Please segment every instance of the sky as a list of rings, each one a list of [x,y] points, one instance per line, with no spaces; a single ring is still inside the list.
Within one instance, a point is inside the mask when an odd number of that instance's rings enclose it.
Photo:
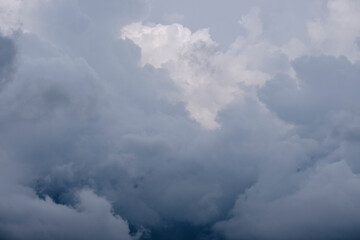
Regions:
[[[355,240],[360,238],[360,4],[357,0],[226,0],[222,1],[210,0],[0,0],[0,239],[11,240],[115,239],[120,240],[306,240]]]

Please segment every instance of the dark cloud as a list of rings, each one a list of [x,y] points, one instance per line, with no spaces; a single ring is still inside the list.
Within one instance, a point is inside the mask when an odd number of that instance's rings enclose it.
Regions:
[[[78,194],[80,199],[75,209],[62,205],[56,204],[48,197],[43,200],[39,199],[31,190],[14,185],[10,190],[4,192],[2,188],[2,195],[7,194],[1,197],[0,212],[1,210],[0,225],[0,230],[2,239],[101,239],[132,239],[130,235],[127,223],[118,216],[112,214],[110,203],[104,199],[97,196],[90,191],[83,191]]]
[[[15,69],[15,63],[16,51],[14,42],[10,39],[1,35],[0,36],[0,91],[1,91],[6,83],[10,80],[11,76],[11,75]]]
[[[261,98],[271,110],[277,113],[280,117],[286,121],[301,125],[309,126],[314,124],[318,124],[322,121],[326,121],[329,114],[333,111],[348,111],[357,112],[358,95],[356,92],[359,87],[359,82],[357,77],[360,72],[360,66],[357,64],[352,64],[344,57],[338,58],[332,57],[323,56],[319,57],[303,57],[292,63],[297,74],[297,79],[292,79],[287,76],[279,76],[267,83],[260,93]]]
[[[228,221],[216,224],[216,228],[223,230],[230,239],[310,239],[357,239],[360,234],[356,226],[359,220],[359,209],[357,205],[360,195],[356,189],[359,184],[358,171],[358,153],[359,143],[356,136],[359,116],[358,108],[354,104],[358,97],[355,90],[359,88],[359,64],[351,64],[345,57],[339,58],[322,56],[320,57],[304,57],[296,60],[293,64],[296,71],[297,80],[285,75],[280,75],[269,81],[259,92],[260,97],[267,107],[285,121],[294,125],[293,140],[297,147],[302,146],[301,152],[291,157],[287,157],[283,154],[278,156],[278,160],[272,160],[270,167],[261,173],[258,182],[240,196],[232,212],[233,216]],[[294,140],[295,135],[301,135],[302,139]],[[272,155],[276,154],[276,148],[272,147],[273,151]],[[288,144],[282,145],[282,152]]]
[[[306,21],[313,16],[323,16],[318,12],[326,7],[319,3],[310,14],[306,10],[314,5],[308,1],[297,3],[258,1],[252,3],[241,1],[221,3],[158,1],[54,1],[32,1],[22,12],[23,29],[8,37],[0,38],[0,238],[5,239],[291,239],[356,239],[359,235],[359,160],[360,118],[359,113],[360,65],[349,58],[323,55],[311,56],[311,46],[306,50],[290,57],[281,45],[292,37],[306,41]],[[186,76],[187,67],[200,66],[191,77],[205,81],[203,85],[209,92],[224,89],[224,94],[210,96],[221,98],[234,91],[232,101],[220,108],[215,116],[220,128],[208,130],[189,116],[185,99],[167,71],[150,65],[140,66],[139,62],[143,53],[132,41],[120,39],[122,27],[136,21],[152,21],[171,24],[175,18],[193,30],[209,26],[211,35],[223,45],[208,52],[205,47],[196,55],[189,54],[197,49],[196,43],[185,55],[190,61],[172,62],[170,68],[184,62],[185,67],[171,73]],[[255,19],[255,30],[263,29],[256,40],[248,40],[244,26],[238,26],[237,21],[257,5],[260,19]],[[222,77],[246,79],[231,85],[222,84]],[[266,80],[265,84],[251,84],[259,75]],[[240,35],[239,39],[226,51],[220,51]],[[206,77],[215,78],[213,82],[206,84]],[[285,21],[290,15],[295,21]],[[207,35],[197,35],[209,40]]]

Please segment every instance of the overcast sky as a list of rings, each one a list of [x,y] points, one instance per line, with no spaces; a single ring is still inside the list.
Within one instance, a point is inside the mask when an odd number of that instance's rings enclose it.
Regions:
[[[0,0],[0,239],[9,240],[117,239],[122,240],[258,240],[355,240],[360,239],[360,0],[182,0]]]

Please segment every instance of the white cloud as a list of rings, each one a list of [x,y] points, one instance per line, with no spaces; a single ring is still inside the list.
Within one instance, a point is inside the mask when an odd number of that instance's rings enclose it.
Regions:
[[[250,40],[254,40],[256,39],[262,34],[263,30],[263,28],[261,20],[259,17],[260,9],[255,7],[246,15],[242,16],[241,21],[240,19],[238,23],[241,25],[247,30],[248,34],[248,38],[252,39]]]
[[[15,31],[21,29],[20,12],[23,0],[0,0],[0,32],[4,35],[10,35]]]
[[[316,50],[320,50],[322,53],[335,56],[339,56],[343,55],[353,62],[360,59],[360,50],[357,42],[360,36],[360,2],[356,0],[331,0],[327,2],[327,12],[324,17],[313,20],[308,22],[308,33],[311,39],[312,47]]]
[[[216,43],[211,40],[208,30],[204,30],[198,31],[192,34],[189,29],[179,24],[165,25],[160,24],[153,26],[147,26],[140,23],[134,23],[124,27],[122,30],[122,38],[132,40],[137,46],[141,47],[142,55],[141,61],[142,65],[149,64],[157,68],[161,68],[163,64],[165,64],[171,61],[178,61],[185,55],[190,53],[202,45],[206,48],[210,48],[216,46]]]
[[[149,64],[156,68],[163,68],[167,70],[171,79],[180,90],[181,95],[179,100],[184,101],[191,117],[208,129],[217,129],[219,125],[216,120],[217,113],[233,101],[234,97],[242,92],[240,84],[248,86],[260,86],[269,76],[261,71],[247,69],[247,58],[239,54],[235,54],[230,51],[224,53],[215,50],[216,44],[211,38],[207,29],[199,30],[193,33],[187,28],[179,24],[147,26],[140,23],[133,23],[122,28],[122,38],[131,40],[141,48],[141,65]]]

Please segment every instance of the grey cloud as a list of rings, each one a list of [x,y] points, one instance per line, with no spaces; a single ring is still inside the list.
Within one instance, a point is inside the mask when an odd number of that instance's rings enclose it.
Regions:
[[[344,57],[337,58],[328,56],[302,57],[291,63],[288,56],[281,51],[255,54],[247,67],[274,75],[256,94],[245,86],[243,95],[234,97],[234,101],[219,112],[216,118],[222,127],[212,131],[205,130],[189,117],[184,103],[176,99],[178,91],[165,71],[148,66],[139,67],[140,51],[133,43],[118,38],[121,27],[134,21],[150,21],[162,23],[166,14],[179,13],[183,24],[193,30],[208,26],[215,40],[226,46],[245,31],[237,23],[241,16],[258,5],[264,31],[260,37],[278,43],[284,43],[292,36],[307,40],[303,32],[307,19],[317,15],[323,5],[319,4],[311,13],[306,11],[312,3],[304,1],[291,4],[286,1],[255,1],[198,2],[152,1],[79,1],[48,1],[39,7],[26,25],[30,30],[18,34],[13,40],[1,38],[0,45],[5,47],[0,57],[0,79],[9,79],[0,92],[0,239],[131,239],[129,232],[143,232],[142,239],[290,239],[341,239],[356,239],[360,213],[357,204],[359,200],[359,115],[358,111],[359,63],[351,63]],[[291,77],[287,74],[293,67],[297,77]],[[294,24],[283,19],[294,16]],[[199,8],[204,14],[199,18]]]
[[[0,212],[1,210],[0,225],[0,231],[2,239],[94,239],[132,239],[129,233],[129,229],[127,223],[118,216],[114,216],[111,210],[111,205],[104,199],[100,198],[90,191],[83,191],[79,193],[80,200],[76,209],[55,203],[48,197],[43,200],[39,199],[31,190],[17,186],[13,186],[10,192],[5,192],[1,189],[2,195],[7,195],[1,197]]]
[[[359,181],[358,176],[352,173],[348,165],[344,162],[338,162],[315,168],[316,169],[310,176],[303,179],[299,187],[295,188],[295,192],[285,196],[267,199],[260,195],[261,190],[256,187],[250,190],[238,200],[234,213],[237,216],[226,222],[218,224],[217,228],[225,230],[229,239],[237,239],[241,238],[250,239],[341,239],[358,239],[359,233],[357,226],[359,219],[359,210],[357,206],[359,199],[358,187]]]
[[[10,79],[11,75],[15,69],[15,63],[16,51],[14,42],[10,39],[2,36],[0,34],[0,89],[1,91],[3,87]]]
[[[202,0],[194,2],[192,1],[181,1],[183,2],[173,1],[156,0],[152,2],[152,10],[148,16],[147,20],[152,22],[169,24],[174,22],[167,19],[167,14],[180,14],[184,16],[179,21],[193,31],[203,28],[209,28],[214,40],[218,42],[223,46],[228,46],[235,40],[237,36],[244,34],[244,30],[237,23],[241,16],[248,13],[254,7],[260,8],[260,16],[264,24],[264,36],[269,40],[275,43],[280,44],[286,43],[291,37],[297,37],[300,39],[305,39],[304,34],[306,31],[306,20],[310,18],[318,16],[324,8],[325,1],[301,1],[291,2],[284,0],[268,1],[264,0],[248,1],[227,0],[225,1],[208,1]],[[199,9],[201,9],[201,17],[199,17]],[[285,19],[292,19],[289,21],[283,19]]]
[[[360,68],[358,64],[352,64],[344,57],[339,58],[323,56],[318,57],[303,57],[296,60],[293,64],[298,79],[293,79],[285,75],[280,75],[268,82],[260,91],[260,97],[270,110],[274,111],[279,117],[288,122],[293,123],[303,128],[309,132],[315,133],[324,129],[322,128],[335,121],[337,115],[341,112],[348,112],[349,114],[358,115],[357,104],[359,97],[357,91],[360,87],[358,79]],[[341,129],[334,128],[334,132]],[[325,131],[318,134],[327,134]],[[348,126],[344,122],[342,126]],[[332,125],[329,127],[336,127]]]
[[[356,93],[359,88],[359,64],[352,64],[344,57],[340,58],[321,56],[319,57],[304,57],[296,60],[293,64],[298,79],[293,79],[285,75],[280,75],[269,81],[265,85],[259,92],[260,99],[265,103],[267,107],[285,121],[293,124],[293,136],[281,144],[282,154],[276,156],[276,148],[271,148],[273,152],[271,158],[275,157],[268,165],[261,164],[268,167],[261,170],[258,181],[239,197],[229,220],[216,224],[215,228],[225,232],[226,236],[231,239],[335,239],[357,239],[359,235],[357,228],[359,217],[359,209],[357,205],[359,194],[357,187],[359,183],[358,147],[357,130],[359,115],[355,102],[359,101]],[[295,149],[289,150],[291,155],[284,154],[284,149],[290,147],[290,141]],[[300,152],[295,153],[296,149]]]
[[[21,53],[19,60],[19,69],[15,75],[15,79],[2,96],[2,105],[8,109],[1,116],[3,135],[1,142],[5,152],[25,169],[24,178],[25,185],[34,187],[40,196],[50,195],[56,202],[68,205],[74,205],[73,193],[86,186],[93,188],[112,202],[117,213],[139,225],[143,224],[152,225],[157,224],[165,219],[203,223],[216,219],[222,212],[217,205],[222,209],[230,208],[233,201],[223,204],[223,199],[230,197],[220,189],[228,181],[225,177],[220,184],[206,172],[215,170],[207,166],[206,160],[189,140],[195,140],[201,136],[201,130],[196,123],[188,119],[182,104],[169,103],[157,92],[173,88],[162,72],[147,68],[140,70],[132,54],[137,54],[127,42],[110,41],[98,49],[98,38],[83,44],[75,42],[72,46],[81,57],[70,57],[62,46],[66,45],[62,38],[50,38],[52,42],[46,40],[47,34],[43,33],[43,29],[39,35],[24,33],[18,40]],[[240,190],[226,189],[234,195],[248,184],[239,179]],[[84,45],[92,46],[98,55],[92,55]],[[236,179],[237,172],[231,173]],[[192,154],[184,154],[191,149]],[[206,140],[202,136],[200,142]],[[109,62],[103,63],[106,58]]]

